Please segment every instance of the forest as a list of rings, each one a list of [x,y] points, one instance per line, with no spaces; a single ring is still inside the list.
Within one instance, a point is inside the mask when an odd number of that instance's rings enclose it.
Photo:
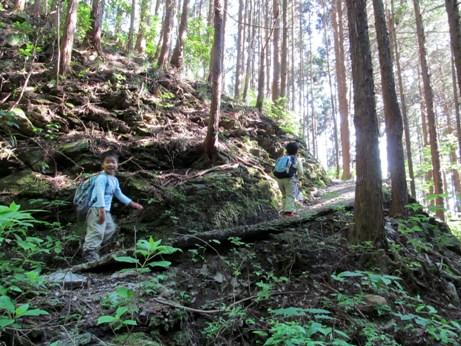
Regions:
[[[461,127],[460,104],[461,78],[461,26],[458,0],[64,0],[0,0],[0,345],[182,345],[334,345],[338,346],[461,345]]]

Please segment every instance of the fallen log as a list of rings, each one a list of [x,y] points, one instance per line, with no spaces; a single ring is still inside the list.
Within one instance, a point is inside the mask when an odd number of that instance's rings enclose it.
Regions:
[[[305,211],[298,216],[286,218],[281,218],[252,225],[248,225],[238,226],[220,230],[213,230],[201,233],[197,235],[187,235],[165,241],[166,244],[179,248],[183,250],[212,241],[224,242],[233,237],[238,237],[242,240],[251,240],[266,237],[270,234],[282,233],[288,229],[299,226],[323,216],[328,215],[337,211],[338,205],[342,208],[351,209],[353,205],[353,200],[346,200],[338,204],[321,207],[316,207]],[[116,262],[114,257],[119,256],[129,256],[134,254],[135,247],[117,251],[113,253],[102,256],[99,260],[76,265],[66,269],[63,271],[70,272],[83,272],[103,267]]]

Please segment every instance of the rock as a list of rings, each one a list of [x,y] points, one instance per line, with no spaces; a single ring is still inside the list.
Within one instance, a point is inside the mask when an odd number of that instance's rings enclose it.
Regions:
[[[62,335],[63,339],[58,340],[53,343],[53,345],[60,346],[75,346],[96,345],[101,345],[101,343],[96,340],[91,333],[86,332],[86,333],[76,335],[64,334]]]
[[[7,131],[11,131],[13,132],[17,131],[28,136],[34,136],[34,128],[35,128],[33,124],[26,115],[24,111],[20,108],[15,107],[11,111],[7,112],[0,112],[0,127],[7,129]]]
[[[80,139],[75,141],[62,144],[58,147],[58,151],[67,154],[79,153],[80,152],[88,151],[89,149],[90,144],[89,139],[85,138]]]
[[[64,289],[87,288],[89,283],[89,279],[85,276],[79,274],[75,274],[71,272],[55,272],[45,277],[45,280],[49,282],[49,283],[58,284]]]
[[[218,272],[213,276],[213,280],[220,284],[224,282],[225,281],[225,277],[222,273]]]
[[[387,301],[384,297],[378,295],[370,294],[365,294],[363,298],[363,301],[361,305],[361,309],[366,312],[371,312],[377,310],[380,306],[384,306],[388,304]]]
[[[461,304],[460,298],[457,292],[457,290],[455,286],[452,282],[448,282],[447,285],[446,290],[446,294],[451,298],[452,302],[453,303],[457,306],[460,306]]]
[[[41,174],[28,169],[15,173],[11,174],[1,179],[0,180],[0,194],[6,196],[15,196],[22,193],[25,196],[36,196],[42,197],[48,193],[51,193],[53,189],[53,185],[47,176]]]

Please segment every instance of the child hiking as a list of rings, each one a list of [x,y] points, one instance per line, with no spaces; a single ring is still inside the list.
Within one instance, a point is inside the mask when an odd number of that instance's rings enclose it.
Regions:
[[[86,234],[83,249],[83,255],[86,261],[94,261],[99,259],[99,252],[102,244],[107,242],[116,232],[117,226],[110,213],[113,195],[124,205],[135,209],[142,210],[143,206],[133,201],[122,193],[118,180],[115,176],[118,166],[118,155],[112,151],[108,151],[103,154],[101,158],[102,164],[102,171],[97,175],[93,177],[94,181],[92,190],[89,194],[88,211],[86,215]]]
[[[297,158],[298,149],[299,147],[296,142],[291,142],[286,145],[286,155],[284,155],[277,160],[273,173],[276,178],[280,189],[282,193],[283,200],[282,215],[289,216],[294,216],[296,208],[296,200],[300,197],[299,184],[299,177],[302,177],[303,173],[303,166],[301,160]]]

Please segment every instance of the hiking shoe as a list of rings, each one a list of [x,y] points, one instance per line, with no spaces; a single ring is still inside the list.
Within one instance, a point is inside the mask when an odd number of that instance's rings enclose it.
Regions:
[[[289,212],[284,212],[283,211],[282,216],[291,217],[296,216],[296,213],[291,211]]]
[[[86,262],[92,262],[96,261],[100,259],[100,257],[98,253],[94,251],[88,251],[83,254],[83,256]]]

